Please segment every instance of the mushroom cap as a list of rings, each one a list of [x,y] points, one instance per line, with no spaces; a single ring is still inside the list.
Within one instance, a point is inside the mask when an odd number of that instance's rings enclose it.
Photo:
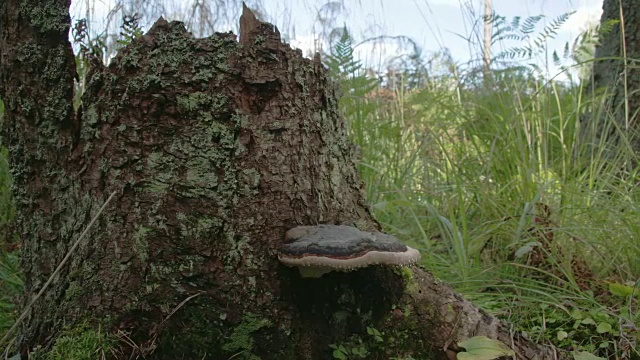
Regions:
[[[278,259],[285,265],[299,268],[303,275],[311,276],[315,273],[322,274],[333,270],[348,271],[372,265],[409,265],[418,261],[420,257],[419,251],[403,244],[396,237],[378,232],[366,232],[350,226],[340,225],[318,225],[316,226],[299,226],[288,231],[286,235],[286,243],[280,249]]]

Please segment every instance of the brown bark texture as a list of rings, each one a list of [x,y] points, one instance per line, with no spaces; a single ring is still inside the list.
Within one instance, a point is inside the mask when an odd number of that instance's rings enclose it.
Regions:
[[[332,359],[332,344],[365,345],[370,359],[407,358],[421,359],[442,358],[456,353],[458,341],[480,334],[499,339],[514,349],[521,359],[551,359],[551,351],[527,341],[416,266],[403,270],[376,266],[348,273],[330,273],[318,279],[302,279],[296,270],[280,265],[276,255],[287,230],[299,225],[347,224],[371,231],[379,228],[364,200],[344,122],[339,116],[334,88],[319,60],[309,60],[283,43],[275,26],[257,21],[248,10],[243,14],[240,44],[231,32],[195,40],[180,23],[159,19],[147,33],[126,46],[106,67],[94,58],[80,109],[74,112],[72,104],[75,64],[69,38],[69,0],[8,0],[0,4],[0,94],[7,105],[2,140],[9,150],[25,281],[24,305],[35,295],[107,197],[115,191],[117,195],[52,285],[30,310],[17,338],[23,358],[39,347],[53,347],[59,335],[75,326],[89,326],[115,336],[109,356],[118,358],[183,359]],[[381,332],[382,342],[371,337],[371,328]]]
[[[593,114],[588,119],[590,125],[587,129],[593,129],[597,134],[615,142],[619,140],[618,134],[620,130],[629,134],[632,148],[636,153],[640,153],[640,127],[638,111],[640,110],[640,95],[636,89],[640,89],[640,68],[638,64],[640,57],[640,3],[636,0],[603,0],[603,12],[600,22],[601,26],[600,37],[595,54],[596,60],[593,67],[593,82],[591,90],[599,90],[606,89],[608,94],[608,107],[605,112]],[[601,116],[605,116],[605,113],[613,115],[618,128],[606,125]]]

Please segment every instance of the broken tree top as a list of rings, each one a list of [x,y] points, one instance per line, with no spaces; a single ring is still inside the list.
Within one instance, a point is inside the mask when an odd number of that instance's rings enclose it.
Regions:
[[[403,244],[396,237],[378,232],[366,232],[350,226],[338,225],[318,225],[316,226],[301,226],[289,230],[286,235],[286,244],[281,247],[279,254],[279,261],[288,266],[299,267],[302,273],[305,267],[314,268],[322,274],[334,270],[347,271],[372,265],[409,265],[418,261],[420,257],[419,251]]]

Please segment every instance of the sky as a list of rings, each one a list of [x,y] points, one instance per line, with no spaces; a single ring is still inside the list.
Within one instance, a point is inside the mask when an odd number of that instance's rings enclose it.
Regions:
[[[345,20],[353,35],[359,40],[377,35],[400,36],[407,36],[416,41],[423,51],[424,57],[446,48],[457,63],[464,63],[477,58],[481,47],[477,34],[482,34],[483,0],[351,0],[347,6],[349,13]],[[506,17],[509,21],[516,16],[524,18],[530,16],[545,15],[538,29],[564,13],[574,12],[558,32],[557,37],[548,43],[550,51],[556,50],[561,54],[566,42],[570,43],[591,24],[598,24],[602,11],[602,0],[493,0],[493,9],[496,14]],[[379,63],[381,58],[401,52],[391,41],[387,41],[386,46],[370,43],[361,45],[358,54],[366,63]],[[313,16],[299,17],[295,25],[297,31],[291,43],[305,50],[313,48],[314,40]],[[282,1],[298,7],[298,15],[308,11],[309,6],[302,6],[294,0],[270,0],[266,7],[276,9]],[[522,43],[501,43],[493,46],[491,51],[495,54]],[[542,66],[547,64],[542,57],[533,60]],[[550,77],[559,69],[549,64]]]
[[[412,39],[420,48],[425,58],[446,48],[456,62],[463,64],[478,58],[481,47],[477,34],[482,34],[482,17],[484,0],[342,0],[344,7],[338,16],[328,16],[324,6],[329,0],[246,0],[250,7],[257,2],[264,11],[265,20],[275,23],[292,46],[300,48],[309,56],[317,48],[323,27],[317,19],[318,13],[325,14],[333,27],[340,27],[346,24],[355,40],[356,54],[367,66],[381,69],[389,57],[408,52],[406,48],[398,47],[398,41],[378,39],[382,36],[396,37],[403,36]],[[492,0],[493,9],[496,14],[506,17],[509,21],[516,16],[524,18],[529,16],[544,15],[538,30],[561,14],[575,12],[562,27],[554,40],[549,42],[548,50],[562,52],[565,43],[570,42],[591,24],[598,23],[602,10],[602,0]],[[94,18],[98,19],[108,12],[115,0],[73,0],[72,5],[72,16],[77,19],[83,17],[85,12],[84,3],[91,1],[96,8]],[[498,43],[491,48],[494,54],[521,43]],[[237,25],[232,24],[216,29],[220,31],[237,31]],[[548,64],[543,57],[532,60],[540,65]],[[164,14],[171,20],[186,20],[175,16]],[[557,68],[550,66],[549,71],[552,77]],[[191,0],[177,0],[186,5]],[[379,38],[375,41],[360,42],[373,38]]]

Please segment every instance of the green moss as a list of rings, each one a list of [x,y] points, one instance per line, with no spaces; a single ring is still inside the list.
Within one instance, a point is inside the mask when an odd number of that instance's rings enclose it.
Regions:
[[[399,268],[397,272],[402,276],[405,282],[405,291],[410,294],[412,294],[418,291],[419,287],[417,283],[415,282],[413,272],[411,268],[407,266],[403,266]]]
[[[261,318],[251,313],[247,313],[243,318],[242,322],[237,326],[235,328],[227,343],[223,344],[223,350],[234,354],[241,353],[241,359],[256,360],[260,359],[256,355],[252,354],[253,346],[254,346],[253,333],[265,327],[271,326],[272,322],[267,319]]]
[[[79,360],[92,360],[100,357],[100,353],[107,353],[109,348],[116,340],[104,333],[100,328],[96,329],[85,323],[83,323],[65,331],[58,337],[53,347],[43,358],[49,360],[66,360],[70,359]]]

